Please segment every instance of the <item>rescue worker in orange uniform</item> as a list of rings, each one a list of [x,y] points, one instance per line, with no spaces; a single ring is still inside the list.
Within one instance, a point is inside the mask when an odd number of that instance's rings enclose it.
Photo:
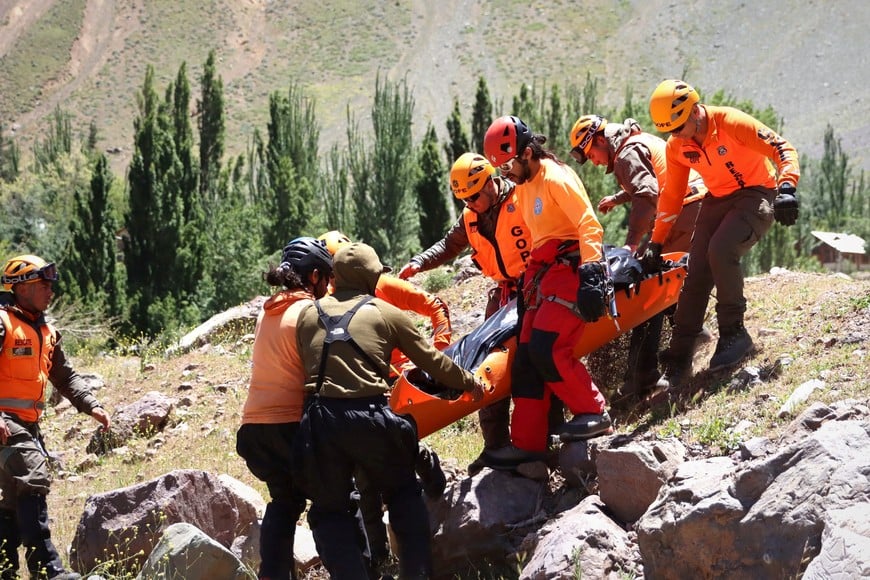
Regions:
[[[651,241],[643,256],[644,270],[656,270],[659,266],[662,249],[683,208],[684,193],[693,168],[700,174],[709,190],[698,217],[690,253],[688,273],[677,304],[674,329],[669,348],[662,354],[666,369],[657,386],[665,390],[684,384],[691,374],[693,356],[712,289],[716,287],[716,313],[719,330],[718,344],[709,364],[711,371],[725,368],[743,360],[755,347],[744,325],[746,306],[740,260],[768,230],[775,219],[784,225],[796,223],[799,210],[796,188],[800,175],[797,152],[789,142],[755,118],[734,108],[701,104],[694,88],[680,80],[666,80],[658,85],[650,98],[650,113],[657,130],[670,134],[666,147],[667,179],[661,194]]]
[[[583,115],[575,122],[570,134],[572,148],[571,155],[581,166],[588,160],[597,166],[605,167],[606,173],[613,173],[620,189],[618,193],[601,198],[597,209],[604,215],[620,204],[630,204],[625,248],[642,255],[653,227],[659,193],[664,186],[666,178],[665,140],[643,131],[635,119],[627,119],[622,123],[609,122],[599,115]],[[631,334],[627,370],[619,395],[625,397],[642,396],[654,387],[660,375],[658,368],[659,343],[665,314],[661,313],[634,328]],[[688,252],[698,213],[707,190],[698,174],[692,170],[682,203],[683,208],[663,247],[663,252]]]
[[[609,282],[602,252],[603,233],[580,178],[551,152],[544,149],[545,136],[534,134],[522,120],[513,115],[495,119],[485,134],[484,148],[487,158],[515,183],[518,203],[531,235],[532,249],[524,276],[522,292],[525,309],[512,371],[512,396],[514,404],[511,425],[512,445],[485,454],[486,461],[493,467],[510,467],[522,462],[541,458],[548,446],[548,413],[553,395],[558,396],[575,416],[559,429],[562,440],[584,439],[612,432],[611,420],[605,409],[605,401],[582,362],[573,356],[573,348],[587,325],[605,314]]]
[[[2,282],[5,292],[0,299],[0,446],[0,570],[0,578],[17,578],[19,567],[19,545],[25,546],[26,564],[32,578],[49,578],[57,580],[76,580],[81,575],[66,570],[51,539],[46,499],[51,483],[48,459],[39,425],[44,410],[48,383],[66,397],[78,411],[89,415],[105,429],[110,428],[110,418],[66,357],[61,344],[61,334],[43,315],[53,296],[53,283],[59,279],[56,266],[35,255],[21,255],[8,260],[3,269]]]
[[[399,278],[406,279],[417,273],[435,268],[451,261],[468,248],[472,248],[472,259],[484,275],[497,283],[489,292],[485,313],[485,320],[516,296],[518,280],[525,269],[525,263],[531,249],[529,230],[519,209],[513,183],[497,175],[494,166],[482,155],[468,152],[462,155],[454,162],[450,174],[450,182],[453,195],[467,205],[459,218],[442,239],[420,254],[413,257],[399,272]],[[484,451],[498,449],[510,444],[510,399],[505,399],[479,409],[478,416],[484,442]],[[473,473],[483,466],[479,458],[468,467]]]
[[[264,274],[267,283],[280,289],[266,300],[257,320],[252,355],[252,371],[248,394],[243,409],[242,424],[237,433],[236,449],[254,475],[266,483],[271,498],[265,509],[260,532],[260,566],[258,578],[270,580],[296,578],[293,548],[297,522],[306,507],[305,495],[294,482],[290,468],[292,446],[302,416],[305,376],[296,339],[296,325],[300,310],[325,294],[332,274],[332,257],[323,243],[310,237],[301,237],[290,241],[283,250],[281,263]]]
[[[472,248],[472,259],[484,275],[498,284],[489,293],[485,314],[486,319],[516,296],[516,283],[525,268],[525,263],[531,249],[528,229],[518,208],[513,183],[497,175],[494,167],[484,156],[474,153],[465,153],[458,158],[451,168],[450,181],[453,195],[466,204],[459,218],[442,239],[423,252],[413,257],[399,272],[398,277],[405,280],[419,272],[430,270],[453,260],[468,248]]]

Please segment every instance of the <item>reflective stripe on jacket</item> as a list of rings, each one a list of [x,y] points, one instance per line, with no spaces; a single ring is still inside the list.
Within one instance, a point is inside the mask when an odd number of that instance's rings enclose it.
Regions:
[[[0,411],[11,413],[28,422],[38,422],[44,408],[46,387],[53,353],[57,340],[57,331],[49,323],[24,321],[12,312],[0,308],[0,319],[5,329],[5,335],[0,353]]]
[[[477,226],[478,215],[467,207],[463,211],[463,218],[469,243],[473,250],[472,259],[480,268],[483,274],[497,282],[515,281],[522,273],[531,248],[530,233],[517,204],[516,193],[512,192],[501,204],[496,224],[495,243],[481,234]]]

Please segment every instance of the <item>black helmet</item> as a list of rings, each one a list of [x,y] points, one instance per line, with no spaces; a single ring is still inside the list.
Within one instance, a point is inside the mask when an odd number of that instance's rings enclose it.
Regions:
[[[292,240],[284,247],[282,255],[282,262],[290,264],[296,272],[302,275],[306,275],[316,269],[326,274],[331,274],[333,270],[333,261],[332,256],[327,249],[325,243],[312,237],[299,237]]]

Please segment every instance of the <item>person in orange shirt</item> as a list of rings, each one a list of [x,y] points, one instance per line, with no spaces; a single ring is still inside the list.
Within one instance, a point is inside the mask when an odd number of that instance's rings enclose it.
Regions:
[[[608,279],[602,252],[603,232],[580,178],[551,152],[544,149],[545,136],[536,134],[517,116],[504,116],[494,120],[484,136],[484,150],[487,158],[515,183],[520,210],[530,230],[532,248],[525,271],[522,292],[525,310],[521,318],[519,339],[512,370],[512,396],[514,404],[511,425],[512,445],[485,453],[485,459],[491,467],[512,467],[521,462],[542,458],[548,442],[548,413],[553,395],[558,396],[575,416],[559,429],[562,440],[586,439],[611,432],[612,428],[605,401],[582,362],[573,356],[573,348],[588,322],[593,322],[605,314]]]
[[[797,152],[789,142],[755,118],[734,108],[701,104],[694,88],[680,80],[665,80],[657,86],[650,99],[651,117],[658,130],[669,134],[666,147],[667,179],[661,194],[651,241],[642,259],[645,271],[657,270],[662,248],[683,207],[682,203],[691,169],[700,174],[709,190],[698,217],[690,252],[688,274],[678,301],[672,338],[669,346],[662,356],[666,369],[657,385],[662,390],[683,385],[691,373],[693,356],[712,289],[716,288],[716,313],[719,331],[718,344],[709,364],[710,370],[717,370],[737,364],[752,352],[754,344],[744,325],[746,306],[740,260],[768,230],[775,219],[783,225],[793,225],[798,218],[799,206],[796,189],[800,176]]]
[[[296,326],[299,313],[307,305],[326,294],[329,280],[332,275],[332,257],[323,243],[310,237],[301,237],[290,241],[284,249],[281,263],[264,274],[264,278],[270,285],[281,288],[266,301],[258,317],[252,354],[252,372],[248,395],[243,408],[242,424],[237,434],[236,449],[254,475],[266,483],[271,497],[264,514],[260,534],[260,568],[258,577],[262,579],[281,579],[296,578],[293,548],[296,524],[306,505],[305,494],[295,485],[290,469],[291,448],[302,417],[305,375],[296,339]]]
[[[598,210],[605,215],[618,205],[630,203],[625,248],[642,255],[653,227],[660,190],[664,187],[667,174],[665,154],[665,140],[644,131],[634,119],[627,119],[622,123],[609,122],[599,115],[583,115],[575,122],[570,134],[572,148],[571,155],[581,166],[588,160],[597,166],[605,167],[607,173],[613,173],[620,190],[617,194],[606,196],[599,201]],[[626,374],[618,394],[624,402],[643,395],[654,388],[660,376],[658,365],[658,351],[665,313],[661,313],[634,328],[631,334]],[[663,247],[663,252],[689,252],[697,216],[707,189],[699,175],[692,170],[682,203],[683,208]]]

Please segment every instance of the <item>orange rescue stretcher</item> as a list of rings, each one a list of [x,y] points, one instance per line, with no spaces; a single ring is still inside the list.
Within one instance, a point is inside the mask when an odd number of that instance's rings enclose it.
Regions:
[[[390,404],[395,413],[413,416],[421,439],[486,406],[510,396],[511,392],[511,366],[516,345],[517,301],[512,300],[476,329],[443,351],[457,363],[475,374],[485,385],[483,400],[473,402],[468,394],[437,383],[424,371],[412,366],[403,370],[391,391]],[[667,269],[615,290],[616,317],[606,316],[593,323],[589,322],[573,353],[579,358],[592,352],[676,303],[686,275],[686,255],[681,253],[663,254]]]

